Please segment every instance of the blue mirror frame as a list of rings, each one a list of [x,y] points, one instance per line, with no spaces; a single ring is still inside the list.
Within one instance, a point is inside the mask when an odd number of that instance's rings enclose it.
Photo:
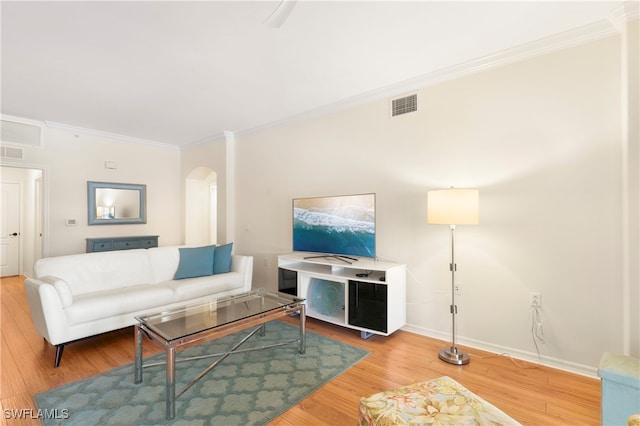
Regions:
[[[101,182],[87,181],[88,208],[88,225],[105,225],[128,224],[146,224],[146,185],[140,184],[130,184],[106,182]],[[119,217],[106,215],[98,218],[97,191],[99,189],[129,190],[138,192],[137,196],[138,204],[138,216],[134,217]]]

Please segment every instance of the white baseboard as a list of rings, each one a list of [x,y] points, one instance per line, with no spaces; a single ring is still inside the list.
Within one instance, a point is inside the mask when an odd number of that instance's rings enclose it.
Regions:
[[[508,347],[498,345],[488,342],[457,336],[455,341],[460,345],[485,351],[497,354],[507,354],[515,359],[543,365],[549,367],[593,378],[598,378],[597,372],[597,368],[543,355],[539,359],[537,354],[530,352]],[[401,328],[402,330],[447,342],[450,342],[451,336],[438,331],[414,325],[408,324]]]

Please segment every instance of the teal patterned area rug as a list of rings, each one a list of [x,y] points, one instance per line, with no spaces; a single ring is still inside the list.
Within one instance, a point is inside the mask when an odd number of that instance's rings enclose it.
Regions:
[[[232,354],[177,399],[175,419],[168,421],[165,417],[165,366],[144,368],[143,384],[135,385],[133,364],[114,369],[105,373],[36,395],[37,408],[45,413],[57,413],[52,419],[42,418],[45,425],[225,425],[262,425],[275,418],[368,355],[367,351],[323,336],[307,330],[306,337],[306,354],[300,355],[296,344],[249,352]],[[299,331],[298,327],[279,321],[267,322],[265,336],[254,335],[240,348],[255,347],[296,339]],[[225,352],[247,334],[246,330],[178,352],[178,358]],[[212,358],[176,364],[176,393],[212,362]],[[144,360],[164,360],[164,353]],[[145,344],[155,344],[145,339]]]

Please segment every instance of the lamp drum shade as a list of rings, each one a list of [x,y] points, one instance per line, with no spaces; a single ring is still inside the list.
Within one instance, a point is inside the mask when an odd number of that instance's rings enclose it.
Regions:
[[[432,224],[463,225],[479,223],[479,191],[474,189],[463,189],[452,188],[447,189],[427,191],[427,223]]]

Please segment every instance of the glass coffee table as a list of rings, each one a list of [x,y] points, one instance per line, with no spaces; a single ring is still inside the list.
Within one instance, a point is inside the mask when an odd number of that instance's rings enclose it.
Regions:
[[[156,313],[137,317],[138,324],[135,325],[135,384],[141,383],[143,378],[143,368],[161,365],[166,365],[166,419],[175,418],[175,402],[178,397],[232,353],[265,349],[286,345],[297,345],[299,354],[305,354],[305,307],[304,300],[287,294],[273,292],[263,289],[256,289],[248,292]],[[299,313],[299,335],[297,339],[269,345],[246,349],[239,349],[242,344],[257,333],[265,335],[265,323],[277,318]],[[217,338],[258,325],[227,352],[188,358],[176,359],[176,349],[201,340]],[[216,358],[213,362],[185,386],[176,395],[175,382],[175,363],[202,358]],[[166,361],[143,364],[142,354],[143,334],[166,349]]]

